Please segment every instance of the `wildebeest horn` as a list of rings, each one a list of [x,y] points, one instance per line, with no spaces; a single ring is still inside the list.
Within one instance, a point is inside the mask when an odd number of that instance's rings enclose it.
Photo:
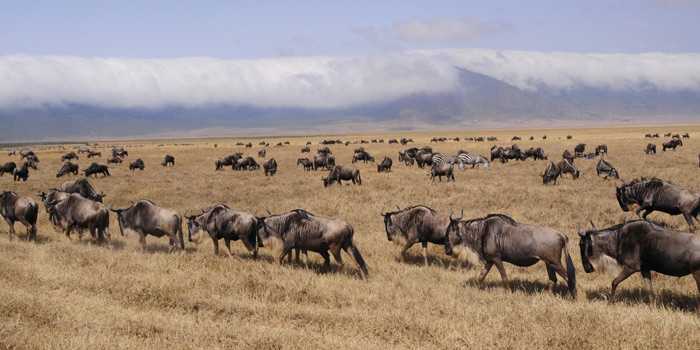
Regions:
[[[265,209],[268,214],[268,215],[272,215],[272,213],[268,210],[270,209],[265,208],[267,209]]]
[[[592,228],[597,229],[596,225],[594,224],[593,220],[590,220],[590,225],[591,223]]]

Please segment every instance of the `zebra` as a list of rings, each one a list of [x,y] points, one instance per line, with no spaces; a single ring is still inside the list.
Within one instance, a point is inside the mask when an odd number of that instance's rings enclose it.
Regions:
[[[490,162],[486,158],[480,155],[474,155],[464,152],[457,154],[456,160],[459,166],[460,170],[464,170],[465,165],[471,165],[473,169],[475,166],[483,167],[490,167]]]
[[[451,164],[455,164],[459,162],[460,161],[456,158],[458,157],[451,156],[447,156],[441,153],[434,153],[432,156],[432,162],[433,166],[439,166],[444,163]]]

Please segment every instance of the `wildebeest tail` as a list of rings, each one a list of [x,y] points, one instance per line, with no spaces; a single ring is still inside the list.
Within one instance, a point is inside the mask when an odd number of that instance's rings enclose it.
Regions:
[[[182,226],[182,218],[180,215],[176,215],[176,222],[177,220],[176,226],[177,236],[180,246],[180,247],[183,251],[185,248]]]
[[[576,278],[575,267],[571,257],[568,250],[568,239],[566,239],[563,251],[565,255],[567,276],[567,285],[570,293],[573,298],[576,298],[577,294],[576,283]]]
[[[691,215],[697,219],[700,214],[700,198],[698,198],[692,211],[691,210]]]
[[[349,248],[353,257],[356,261],[363,274],[363,278],[368,278],[368,269],[366,263],[363,258],[361,254],[355,245],[353,241],[349,246]]]
[[[30,203],[25,218],[30,224],[35,225],[37,221],[39,209],[37,204],[35,203]]]

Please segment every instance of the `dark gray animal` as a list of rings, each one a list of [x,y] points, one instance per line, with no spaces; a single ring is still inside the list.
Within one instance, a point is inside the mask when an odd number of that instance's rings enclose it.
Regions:
[[[276,160],[273,158],[271,158],[263,164],[263,168],[264,170],[265,176],[273,176],[276,174],[278,166]]]
[[[247,156],[249,157],[242,158],[237,161],[233,166],[233,170],[239,170],[237,171],[246,170],[255,170],[260,168],[259,164],[257,163],[253,157]]]
[[[278,259],[280,264],[284,263],[284,258],[294,249],[319,253],[324,259],[324,265],[326,269],[330,266],[330,251],[338,264],[343,265],[341,250],[352,256],[361,272],[363,278],[368,278],[368,268],[353,238],[354,232],[353,226],[342,220],[317,216],[302,209],[296,209],[286,213],[259,218],[260,222],[258,231],[258,235],[266,246],[271,240],[282,241],[282,251]]]
[[[104,177],[109,176],[111,175],[108,166],[104,165],[101,165],[97,163],[92,163],[88,168],[84,170],[85,177],[89,177],[93,175],[94,175],[96,178],[98,174],[102,174]]]
[[[558,166],[558,165],[551,161],[550,161],[545,170],[542,176],[543,178],[543,184],[546,185],[552,183],[556,185],[558,177],[561,175],[561,171]]]
[[[618,179],[620,178],[619,173],[615,167],[609,162],[603,159],[600,159],[597,164],[596,167],[596,171],[598,176],[604,175],[606,180],[608,177],[612,177]]]
[[[365,163],[370,162],[374,162],[375,160],[376,159],[367,152],[363,150],[359,152],[355,152],[352,159],[352,163],[354,163],[358,161],[362,161]]]
[[[0,166],[0,176],[2,176],[6,173],[13,174],[15,169],[17,168],[17,166],[15,162],[10,161]]]
[[[118,157],[111,157],[113,158],[109,158],[107,161],[108,164],[119,164],[123,162],[122,158]]]
[[[58,187],[57,190],[62,192],[71,193],[79,193],[82,197],[93,200],[101,203],[106,195],[102,192],[98,193],[90,183],[87,178],[83,178],[73,181],[65,182]]]
[[[575,299],[577,294],[575,268],[568,250],[568,239],[566,235],[548,227],[519,223],[509,216],[502,214],[491,214],[485,217],[463,221],[462,218],[450,218],[450,222],[446,230],[445,249],[446,254],[452,256],[457,248],[465,248],[477,254],[484,266],[479,276],[479,282],[482,283],[492,267],[496,266],[503,281],[507,283],[508,279],[503,263],[506,262],[521,267],[532,266],[541,260],[545,263],[550,281],[557,284],[557,274],[566,281],[570,295]],[[562,263],[562,256],[566,262],[566,269]]]
[[[103,204],[83,197],[76,193],[68,195],[56,196],[58,198],[51,201],[45,202],[51,223],[56,227],[62,229],[65,233],[66,237],[70,239],[70,234],[74,229],[78,229],[79,233],[79,239],[82,239],[83,230],[89,230],[93,238],[100,242],[109,239],[109,211],[105,208]]]
[[[299,158],[297,161],[297,166],[302,165],[304,169],[304,170],[308,171],[313,170],[314,167],[314,163],[310,160],[307,158]]]
[[[78,160],[79,158],[79,156],[74,152],[69,152],[61,157],[61,161],[74,160],[72,159]]]
[[[184,250],[184,241],[182,229],[182,217],[174,211],[157,206],[154,202],[147,200],[139,200],[128,208],[120,209],[110,209],[117,214],[117,217],[122,237],[125,230],[137,233],[144,252],[146,248],[146,236],[151,235],[157,237],[169,236],[170,253],[179,245],[179,248]]]
[[[670,141],[662,143],[662,149],[664,152],[668,149],[672,149],[675,151],[677,147],[682,146],[683,146],[683,142],[680,140],[682,139],[674,138],[670,140]]]
[[[212,240],[214,248],[214,254],[218,256],[219,252],[219,247],[218,243],[220,239],[224,239],[229,257],[233,257],[230,245],[231,241],[241,240],[246,248],[256,257],[258,252],[258,248],[262,243],[257,234],[259,225],[258,220],[255,216],[249,213],[232,209],[224,204],[218,204],[204,210],[198,215],[187,216],[188,235],[188,239],[191,243],[199,231],[203,230],[207,232]]]
[[[29,176],[29,169],[30,165],[28,162],[24,162],[21,168],[15,169],[13,173],[13,180],[16,181],[21,181],[26,182]]]
[[[584,144],[580,143],[582,144],[577,144],[574,149],[574,153],[575,157],[583,157],[583,156],[585,152],[586,144]]]
[[[526,159],[531,158],[534,160],[547,160],[548,158],[545,153],[543,149],[541,147],[533,148],[532,147],[527,150],[523,152],[523,158]]]
[[[446,229],[449,224],[449,217],[445,215],[440,215],[433,209],[423,205],[418,205],[401,209],[397,207],[397,211],[382,213],[383,218],[388,241],[403,245],[400,255],[404,259],[407,251],[416,243],[421,243],[423,256],[425,265],[428,265],[427,249],[428,243],[444,245]]]
[[[595,150],[595,154],[596,156],[605,154],[606,156],[608,153],[608,149],[607,145],[603,144],[599,145],[598,145]]]
[[[318,153],[314,158],[313,162],[314,166],[314,170],[322,169],[322,168],[330,170],[335,166],[335,157],[331,155],[322,153]]]
[[[630,210],[628,205],[633,204],[640,206],[634,211],[637,215],[644,219],[654,211],[660,211],[672,215],[683,215],[689,227],[690,231],[694,231],[694,224],[693,219],[698,220],[698,214],[700,214],[700,195],[672,183],[655,178],[643,178],[639,179],[635,179],[616,188],[616,196],[621,209],[626,212]]]
[[[648,287],[651,292],[651,271],[670,276],[680,277],[692,274],[696,282],[697,288],[700,294],[700,237],[690,233],[673,231],[643,220],[637,220],[599,230],[595,228],[579,232],[581,258],[584,269],[587,273],[595,272],[593,261],[605,256],[614,259],[622,269],[616,278],[612,282],[610,298],[614,298],[616,290],[620,283],[636,272],[640,272]],[[697,310],[700,312],[700,303]]]
[[[87,155],[87,158],[100,157],[101,157],[101,152],[94,151],[90,150]]]
[[[224,166],[232,166],[232,167],[236,164],[238,160],[242,158],[242,153],[237,153],[226,156],[225,158],[218,160],[215,161],[215,166],[216,166],[215,170],[218,170],[223,169]]]
[[[393,162],[391,158],[385,156],[381,163],[377,165],[377,172],[391,172],[391,169]]]
[[[261,158],[265,158],[266,156],[266,149],[262,149],[258,151],[258,156]]]
[[[165,167],[170,166],[174,166],[175,164],[175,157],[171,155],[165,155],[164,159],[161,164],[161,165]]]
[[[75,164],[69,161],[64,163],[57,173],[56,176],[58,178],[71,173],[78,176],[79,168],[78,164]]]
[[[431,166],[431,171],[430,175],[433,182],[435,177],[438,177],[439,181],[441,182],[442,177],[445,176],[448,183],[451,179],[455,183],[454,170],[454,166],[452,163],[444,162],[442,163],[434,163],[432,167]]]
[[[32,198],[19,196],[15,192],[5,191],[0,194],[0,214],[9,226],[9,239],[12,240],[16,234],[14,226],[16,222],[22,223],[26,228],[27,234],[25,239],[36,241],[37,233],[37,229],[36,224],[38,216],[38,205]]]
[[[145,168],[145,164],[143,160],[139,158],[130,163],[129,168],[130,171],[134,171],[138,169],[139,170],[143,171]]]
[[[418,150],[415,155],[415,160],[419,168],[423,168],[427,165],[428,166],[432,166],[433,162],[433,155],[432,151],[422,150]]]
[[[646,146],[645,153],[649,155],[650,154],[656,154],[657,149],[655,144],[650,143]]]
[[[571,174],[574,179],[578,179],[579,178],[581,173],[578,168],[574,165],[575,164],[567,159],[562,159],[557,165],[560,170],[561,174]]]
[[[341,185],[343,180],[348,181],[352,181],[353,184],[361,185],[362,183],[360,172],[359,170],[353,167],[349,167],[338,165],[333,168],[325,178],[323,178],[324,187],[327,187],[331,185],[336,182]]]

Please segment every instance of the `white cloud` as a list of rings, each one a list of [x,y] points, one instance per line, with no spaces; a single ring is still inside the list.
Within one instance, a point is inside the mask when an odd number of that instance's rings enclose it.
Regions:
[[[416,93],[438,93],[450,91],[458,85],[458,67],[485,74],[524,89],[536,89],[541,86],[557,89],[564,89],[582,85],[592,87],[622,90],[652,86],[664,90],[700,90],[700,54],[594,54],[454,49],[417,51],[360,57],[304,57],[249,60],[225,60],[209,58],[150,59],[88,58],[61,56],[0,56],[0,107],[25,107],[49,104],[77,103],[107,107],[135,107],[156,108],[166,106],[204,106],[210,104],[241,104],[265,107],[337,108],[390,100]]]

